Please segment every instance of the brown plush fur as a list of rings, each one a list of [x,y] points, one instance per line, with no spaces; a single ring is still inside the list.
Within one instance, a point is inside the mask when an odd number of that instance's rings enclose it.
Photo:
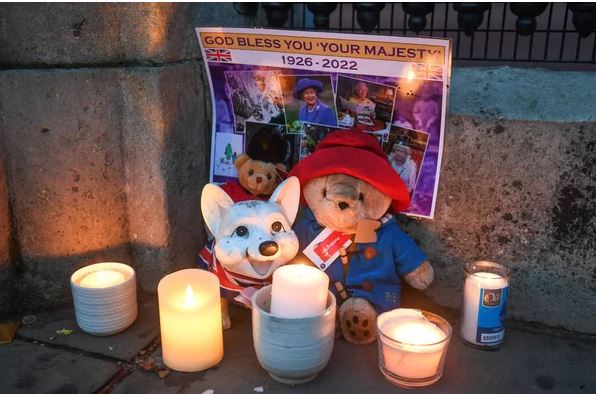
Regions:
[[[271,195],[280,182],[279,178],[276,171],[276,167],[286,172],[286,166],[282,163],[275,164],[251,159],[247,154],[242,154],[236,159],[235,164],[238,171],[238,176],[240,184],[253,195]]]
[[[356,232],[358,221],[365,219],[378,220],[386,213],[391,203],[391,199],[367,183],[351,176],[340,174],[315,178],[306,183],[303,191],[306,202],[320,224],[333,230],[351,234]],[[349,208],[342,210],[337,206],[341,201],[348,204]]]
[[[303,189],[304,198],[315,217],[320,224],[333,230],[351,234],[355,233],[359,221],[364,219],[379,220],[388,210],[391,204],[391,198],[387,196],[366,182],[350,176],[341,174],[336,174],[327,176],[315,178],[307,182]],[[361,298],[351,298],[344,302],[339,310],[340,327],[343,335],[350,343],[361,344],[373,342],[376,337],[370,326],[376,327],[376,313],[371,305],[365,300]],[[434,275],[430,262],[426,261],[415,270],[405,275],[404,279],[413,287],[419,289],[424,289],[433,281]],[[367,321],[366,327],[355,322]],[[344,203],[344,209],[340,209],[340,203]]]

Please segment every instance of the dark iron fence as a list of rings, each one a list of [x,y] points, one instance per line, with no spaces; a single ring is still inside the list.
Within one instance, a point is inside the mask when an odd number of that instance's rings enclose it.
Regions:
[[[294,29],[376,33],[386,35],[447,37],[452,39],[454,60],[478,60],[494,62],[540,62],[545,63],[596,64],[596,3],[259,3],[266,15],[268,26]],[[256,12],[258,3],[237,3],[236,8],[241,12]]]

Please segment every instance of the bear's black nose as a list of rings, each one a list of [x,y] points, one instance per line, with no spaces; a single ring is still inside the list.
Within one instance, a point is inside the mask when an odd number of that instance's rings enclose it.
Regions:
[[[349,206],[349,204],[343,201],[342,201],[337,204],[340,209],[343,210],[347,209]]]
[[[276,242],[272,241],[264,241],[266,242],[262,242],[259,246],[259,251],[262,255],[267,256],[271,256],[275,254],[278,250],[278,245]]]

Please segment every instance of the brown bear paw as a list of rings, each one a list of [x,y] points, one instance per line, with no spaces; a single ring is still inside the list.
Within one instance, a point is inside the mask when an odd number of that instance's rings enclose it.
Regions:
[[[355,344],[370,344],[376,340],[376,319],[377,315],[374,309],[369,302],[364,299],[354,297],[346,300],[339,309],[340,328],[345,339],[349,342]]]

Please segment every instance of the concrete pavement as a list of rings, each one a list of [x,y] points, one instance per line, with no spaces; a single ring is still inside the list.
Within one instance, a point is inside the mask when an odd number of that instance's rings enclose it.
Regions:
[[[221,365],[204,372],[190,373],[173,372],[161,379],[156,371],[141,369],[141,362],[149,356],[159,364],[161,351],[157,345],[159,321],[156,303],[152,301],[139,307],[139,317],[135,324],[121,334],[107,337],[94,337],[81,332],[75,324],[73,310],[50,311],[38,314],[36,323],[22,326],[12,344],[0,346],[0,393],[86,393],[90,392],[139,393],[202,393],[208,389],[218,393],[251,393],[261,387],[265,393],[379,393],[407,391],[387,383],[377,368],[377,344],[366,346],[351,345],[340,339],[336,340],[330,363],[313,382],[300,386],[286,386],[273,381],[259,365],[253,349],[249,310],[232,307],[233,328],[224,334],[225,355]],[[424,393],[538,393],[542,392],[565,393],[587,393],[596,391],[596,338],[573,339],[527,332],[519,329],[508,329],[505,343],[499,351],[489,352],[473,349],[464,345],[460,340],[455,326],[445,366],[444,376],[436,385],[418,391]],[[56,335],[56,331],[63,328],[75,329],[71,335]]]

